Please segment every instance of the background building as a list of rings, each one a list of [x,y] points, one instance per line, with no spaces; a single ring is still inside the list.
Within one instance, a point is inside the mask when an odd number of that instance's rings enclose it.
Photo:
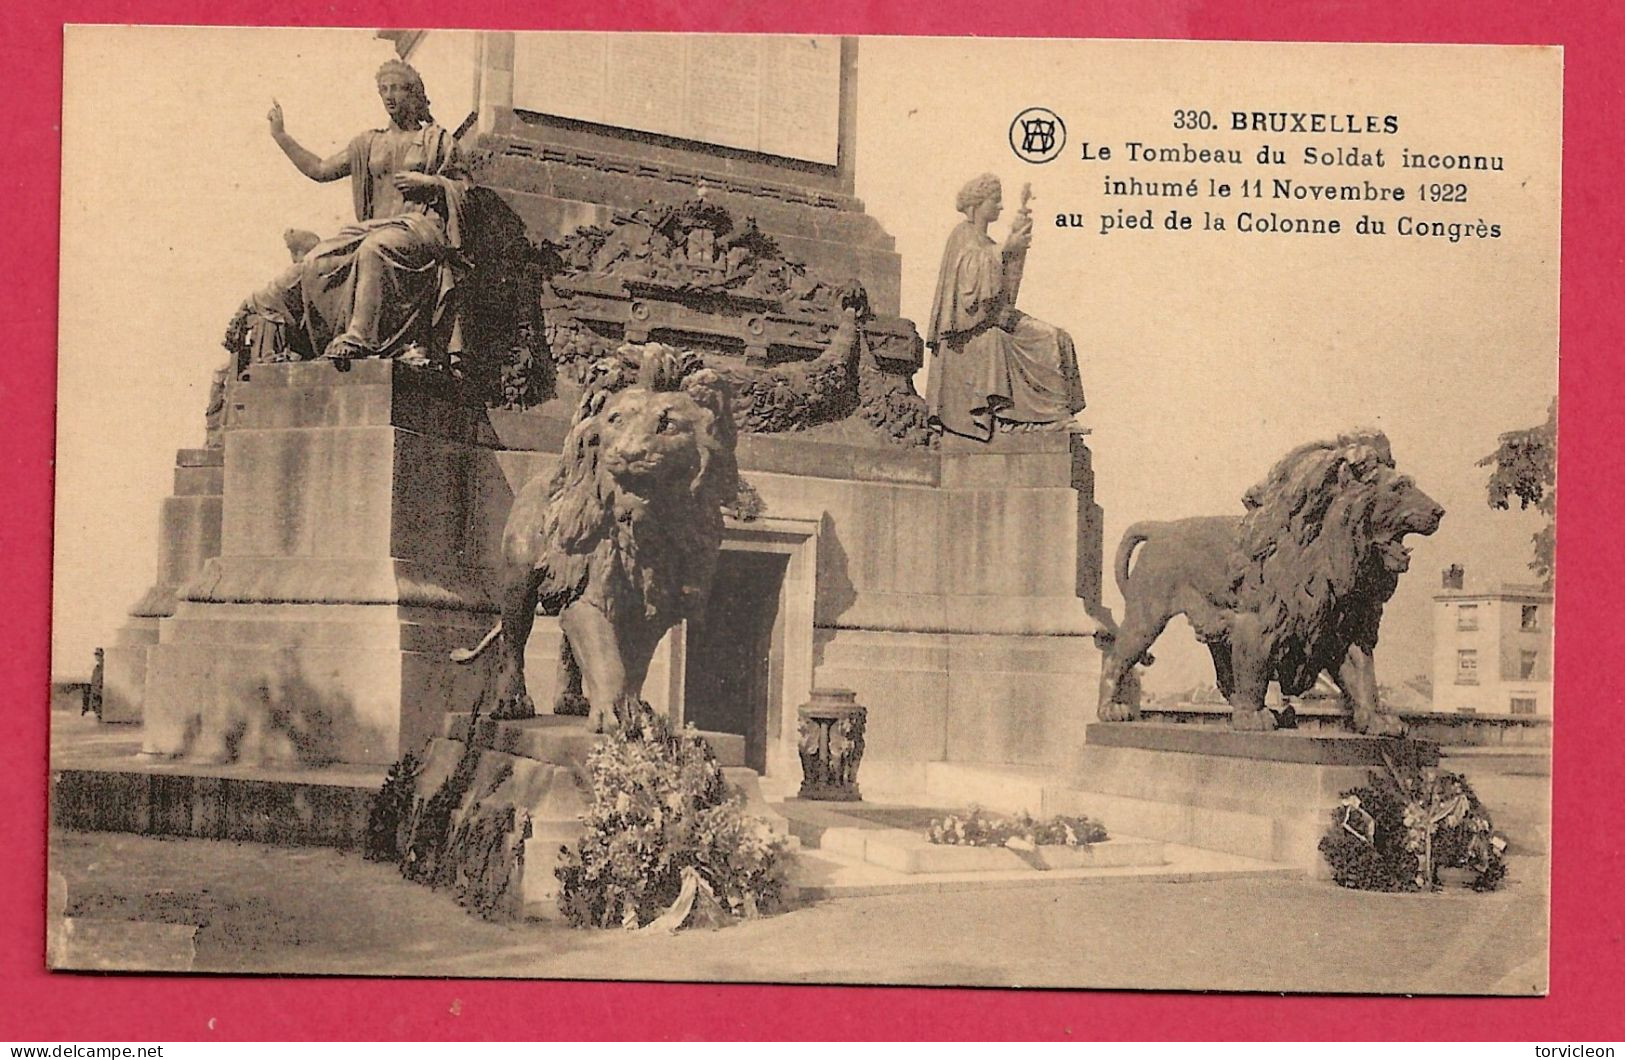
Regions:
[[[1465,571],[1458,565],[1444,571],[1441,591],[1435,598],[1433,709],[1440,712],[1550,716],[1552,709],[1552,592],[1541,585],[1504,583],[1486,590],[1472,591],[1465,587]]]

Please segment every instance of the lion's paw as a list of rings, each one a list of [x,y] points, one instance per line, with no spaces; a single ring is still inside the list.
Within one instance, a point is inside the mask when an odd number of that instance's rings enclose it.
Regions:
[[[558,694],[554,700],[553,713],[559,716],[586,717],[591,716],[590,703],[584,695],[578,692],[566,691]]]
[[[500,697],[490,716],[492,720],[521,720],[534,717],[536,713],[533,703],[527,693]]]
[[[1384,711],[1355,716],[1355,730],[1368,735],[1387,736],[1402,736],[1406,733],[1405,725],[1398,716],[1390,712]]]
[[[1107,722],[1123,722],[1137,720],[1140,716],[1139,708],[1132,704],[1111,701],[1100,704],[1097,713],[1099,720]]]
[[[1278,726],[1278,720],[1275,713],[1267,709],[1256,709],[1237,707],[1232,710],[1231,728],[1240,731],[1274,731]]]

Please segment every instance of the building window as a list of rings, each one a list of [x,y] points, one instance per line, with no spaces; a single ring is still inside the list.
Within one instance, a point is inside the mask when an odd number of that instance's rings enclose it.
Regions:
[[[1478,606],[1473,604],[1466,604],[1458,606],[1457,631],[1475,631],[1479,628],[1478,615]]]
[[[1456,684],[1478,684],[1478,654],[1476,650],[1467,649],[1457,651],[1457,665]]]
[[[1515,715],[1533,715],[1536,711],[1536,700],[1531,697],[1519,697],[1515,696],[1510,698],[1510,712]]]
[[[1539,629],[1539,605],[1522,605],[1521,610],[1521,631],[1535,631]]]
[[[1534,678],[1538,659],[1538,652],[1534,650],[1522,650],[1520,654],[1519,667],[1519,680],[1529,680]]]

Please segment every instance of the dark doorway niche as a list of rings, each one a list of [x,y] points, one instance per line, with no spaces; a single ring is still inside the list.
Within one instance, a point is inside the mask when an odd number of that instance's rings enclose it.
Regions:
[[[704,620],[690,623],[686,643],[684,719],[702,730],[740,734],[746,738],[746,764],[759,772],[765,771],[768,713],[773,694],[774,630],[789,556],[777,553],[725,550],[721,553]]]

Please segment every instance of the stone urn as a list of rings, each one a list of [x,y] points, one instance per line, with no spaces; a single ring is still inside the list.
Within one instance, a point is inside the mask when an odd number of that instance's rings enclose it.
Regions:
[[[844,689],[815,689],[810,701],[799,707],[799,750],[803,771],[803,780],[799,794],[802,799],[834,801],[861,801],[856,777],[863,753],[867,710],[856,702],[855,692]]]

